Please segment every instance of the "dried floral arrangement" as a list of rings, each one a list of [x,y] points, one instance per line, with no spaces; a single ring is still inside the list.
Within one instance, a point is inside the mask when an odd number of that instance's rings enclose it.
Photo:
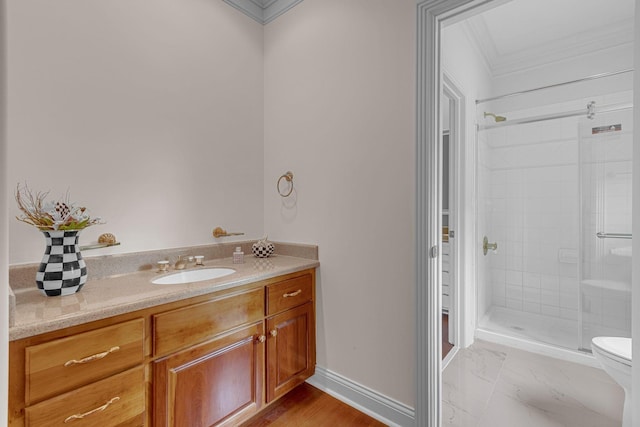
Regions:
[[[65,198],[54,202],[49,202],[45,200],[50,192],[39,192],[33,193],[26,184],[22,186],[18,184],[16,190],[15,196],[18,206],[22,213],[17,219],[44,231],[51,230],[81,230],[90,226],[102,223],[100,218],[97,217],[92,219],[89,215],[85,207],[78,207],[69,201],[69,197],[68,192]]]

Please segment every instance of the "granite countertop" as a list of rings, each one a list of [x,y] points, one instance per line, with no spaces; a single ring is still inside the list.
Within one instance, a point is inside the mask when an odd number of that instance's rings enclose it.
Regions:
[[[14,288],[15,306],[11,314],[12,320],[9,330],[9,337],[11,341],[138,310],[248,284],[262,280],[319,266],[318,259],[284,255],[275,255],[268,258],[257,258],[245,255],[245,264],[233,264],[232,259],[228,257],[213,259],[204,262],[204,267],[222,267],[233,268],[236,272],[226,277],[187,284],[157,285],[151,283],[155,278],[176,272],[160,273],[153,269],[113,275],[88,281],[80,291],[72,295],[59,297],[46,297],[34,285],[30,287]],[[182,271],[186,271],[202,267],[194,267]]]

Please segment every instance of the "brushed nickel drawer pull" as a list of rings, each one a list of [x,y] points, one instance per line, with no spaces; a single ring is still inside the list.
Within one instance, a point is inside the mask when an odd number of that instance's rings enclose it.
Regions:
[[[68,417],[64,420],[64,424],[74,420],[78,419],[82,419],[86,417],[95,413],[104,411],[105,410],[112,404],[120,400],[120,397],[115,396],[117,397],[115,397],[111,399],[103,405],[99,407],[82,414],[75,414]]]
[[[302,291],[301,289],[297,289],[299,290],[289,293],[287,293],[283,294],[283,298],[294,297],[302,293]]]
[[[80,360],[70,360],[65,363],[64,366],[67,367],[79,364],[85,364],[96,360],[100,360],[110,354],[120,350],[120,346],[115,346],[107,351],[86,357]]]

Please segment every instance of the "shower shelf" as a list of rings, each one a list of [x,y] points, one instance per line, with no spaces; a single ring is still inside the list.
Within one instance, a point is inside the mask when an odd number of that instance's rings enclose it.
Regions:
[[[586,280],[583,280],[581,284],[597,288],[615,291],[631,292],[631,284],[626,282],[608,280],[596,279],[590,279]]]

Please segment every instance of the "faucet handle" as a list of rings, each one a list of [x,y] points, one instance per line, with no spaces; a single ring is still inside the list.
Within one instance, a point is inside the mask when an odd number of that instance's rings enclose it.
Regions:
[[[168,271],[169,263],[169,261],[163,260],[157,262],[158,268],[158,272],[164,272]]]

